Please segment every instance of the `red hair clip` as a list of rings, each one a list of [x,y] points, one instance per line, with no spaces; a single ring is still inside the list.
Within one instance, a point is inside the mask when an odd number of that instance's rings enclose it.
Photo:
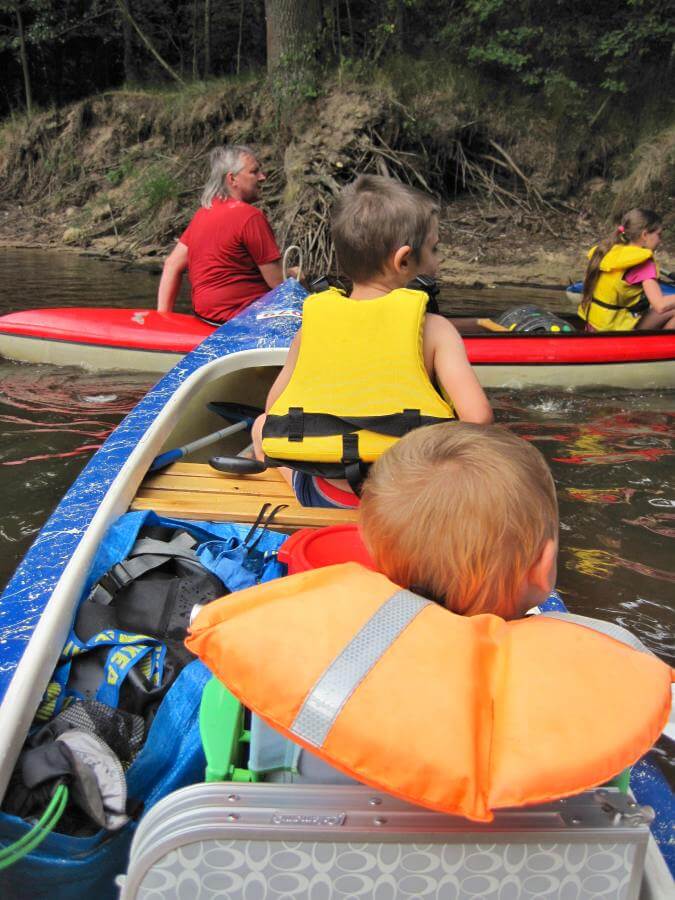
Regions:
[[[624,226],[623,225],[619,225],[617,228],[618,233],[623,234],[624,234],[625,230]]]

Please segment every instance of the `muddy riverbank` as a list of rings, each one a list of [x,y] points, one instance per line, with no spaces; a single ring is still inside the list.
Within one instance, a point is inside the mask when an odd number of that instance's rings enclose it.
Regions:
[[[362,171],[388,174],[430,191],[441,200],[441,278],[447,283],[464,285],[510,283],[564,284],[582,275],[586,251],[618,212],[634,204],[656,206],[665,216],[666,228],[661,263],[668,267],[675,132],[666,126],[626,141],[624,135],[601,134],[535,109],[526,98],[507,107],[470,95],[451,79],[425,84],[429,74],[412,66],[409,84],[382,78],[371,85],[328,82],[320,97],[298,108],[292,119],[281,123],[263,82],[217,82],[176,92],[116,91],[95,96],[66,107],[0,125],[0,240],[8,246],[57,247],[126,261],[156,270],[198,206],[210,148],[219,143],[244,142],[254,145],[268,176],[262,202],[281,244],[299,243],[305,250],[306,269],[314,274],[336,268],[329,233],[330,206],[340,187]]]

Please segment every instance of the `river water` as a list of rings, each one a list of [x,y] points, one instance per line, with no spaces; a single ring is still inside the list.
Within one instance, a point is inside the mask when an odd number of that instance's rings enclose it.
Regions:
[[[561,517],[558,587],[571,610],[616,621],[636,632],[648,646],[671,664],[675,664],[675,624],[673,546],[675,532],[675,391],[540,390],[536,391],[493,390],[489,394],[499,420],[536,445],[548,459],[557,483]],[[0,360],[0,586],[4,585],[51,511],[94,451],[156,379],[147,374],[93,374],[80,370],[21,364]],[[41,306],[111,305],[153,307],[158,276],[110,262],[54,252],[0,249],[0,313]],[[445,288],[442,307],[468,315],[527,302],[563,309],[567,305],[561,292],[519,288],[474,290]],[[666,770],[674,770],[675,755],[662,739],[656,750]],[[185,295],[180,308],[189,309]]]

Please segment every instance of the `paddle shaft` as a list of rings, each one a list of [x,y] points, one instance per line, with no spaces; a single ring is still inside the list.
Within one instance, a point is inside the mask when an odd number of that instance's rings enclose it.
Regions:
[[[181,447],[170,450],[157,456],[151,465],[149,471],[154,471],[184,457],[189,454],[214,443],[221,439],[229,436],[250,427],[251,421],[246,419],[198,439]]]

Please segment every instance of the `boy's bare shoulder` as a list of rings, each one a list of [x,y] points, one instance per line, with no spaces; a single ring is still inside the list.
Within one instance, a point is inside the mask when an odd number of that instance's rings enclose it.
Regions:
[[[461,342],[461,338],[456,328],[449,320],[438,314],[430,313],[425,316],[424,335],[424,339],[433,341],[440,340],[455,340]]]

